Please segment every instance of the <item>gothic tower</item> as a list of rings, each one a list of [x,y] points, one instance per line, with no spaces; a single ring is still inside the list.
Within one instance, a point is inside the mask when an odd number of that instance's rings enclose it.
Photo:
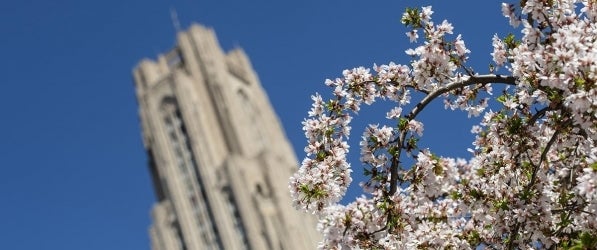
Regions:
[[[270,103],[246,54],[239,48],[226,53],[222,50],[212,29],[195,24],[187,32],[178,32],[177,45],[172,50],[159,56],[155,61],[143,59],[133,71],[144,145],[149,159],[149,166],[157,199],[151,213],[153,223],[150,229],[151,246],[155,250],[186,249],[190,250],[209,249],[299,249],[314,249],[319,238],[315,230],[316,218],[297,212],[292,206],[288,190],[288,179],[297,167],[297,160]]]

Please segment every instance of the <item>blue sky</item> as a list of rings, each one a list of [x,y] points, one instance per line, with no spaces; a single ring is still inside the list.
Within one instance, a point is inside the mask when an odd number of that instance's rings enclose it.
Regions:
[[[434,5],[436,23],[446,18],[454,24],[456,33],[461,33],[471,51],[471,65],[481,72],[485,72],[490,61],[491,38],[495,32],[504,36],[508,22],[501,16],[500,1],[341,1],[337,0],[315,1],[236,1],[160,0],[84,1],[66,0],[58,1],[24,0],[4,2],[0,12],[0,156],[2,171],[0,178],[0,244],[3,249],[149,249],[147,230],[150,223],[149,211],[154,199],[140,135],[131,71],[138,61],[144,57],[153,58],[159,53],[169,50],[175,44],[175,33],[170,16],[170,7],[176,8],[183,29],[195,21],[214,28],[223,47],[229,49],[239,45],[248,53],[300,159],[305,141],[300,125],[310,105],[310,95],[316,92],[327,93],[323,81],[340,75],[343,69],[362,65],[368,66],[390,62],[407,63],[408,58],[403,52],[409,46],[404,27],[399,21],[406,6]],[[443,112],[442,105],[433,105],[431,110],[423,115],[426,135],[422,141],[441,154],[465,156],[472,139],[469,131],[472,124],[463,113]],[[384,121],[378,106],[362,110],[366,119],[374,118]],[[353,139],[359,139],[362,124],[356,122]],[[352,154],[359,153],[354,144]]]

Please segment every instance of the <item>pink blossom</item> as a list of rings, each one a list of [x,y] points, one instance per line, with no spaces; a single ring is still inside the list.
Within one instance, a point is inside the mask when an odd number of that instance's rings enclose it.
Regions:
[[[317,214],[320,219],[318,228],[324,237],[319,247],[323,249],[413,249],[420,248],[443,249],[473,249],[484,247],[499,249],[561,248],[575,242],[585,233],[597,236],[597,148],[594,143],[597,139],[597,48],[595,44],[597,5],[590,1],[549,1],[527,0],[524,6],[502,4],[502,12],[515,29],[522,23],[518,30],[522,36],[506,43],[497,36],[493,36],[493,62],[509,75],[475,74],[466,65],[469,52],[462,37],[451,38],[454,28],[447,20],[434,26],[431,7],[423,7],[419,13],[421,24],[413,25],[407,34],[415,46],[406,51],[408,64],[373,65],[372,70],[362,67],[344,70],[340,78],[324,81],[330,88],[331,97],[326,101],[319,93],[312,96],[313,104],[302,124],[307,142],[303,164],[290,179],[289,187],[296,209]],[[470,129],[475,135],[469,160],[439,156],[418,140],[423,137],[423,123],[417,115],[426,111],[427,103],[442,97],[445,108],[464,110],[471,116],[482,116],[481,122]],[[345,205],[339,204],[352,180],[352,167],[348,161],[350,124],[362,105],[369,105],[377,101],[390,101],[393,105],[382,124],[374,122],[365,128],[360,141],[360,163],[355,165],[363,168],[366,180],[360,183],[365,195]],[[493,98],[491,83],[500,86],[501,95]],[[424,31],[425,41],[417,44],[417,29]],[[498,108],[495,112],[487,107]]]
[[[392,109],[386,114],[386,118],[389,119],[396,119],[400,117],[402,110],[402,108],[400,107],[396,107]]]
[[[413,31],[406,32],[406,34],[408,37],[411,43],[414,42],[416,42],[419,37],[418,34],[417,30],[411,30]]]
[[[506,61],[507,57],[506,56],[506,48],[502,41],[499,39],[497,35],[494,35],[493,40],[493,46],[494,50],[491,54],[493,58],[493,60],[497,65],[498,66],[503,66]]]

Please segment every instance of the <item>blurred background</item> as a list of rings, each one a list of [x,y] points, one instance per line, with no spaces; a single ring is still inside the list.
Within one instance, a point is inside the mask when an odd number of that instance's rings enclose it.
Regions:
[[[342,69],[391,62],[406,64],[411,59],[403,53],[410,46],[400,19],[406,6],[433,5],[435,23],[447,19],[453,23],[455,34],[462,34],[467,46],[472,52],[469,66],[485,74],[491,59],[491,37],[495,34],[507,35],[507,20],[501,16],[500,1],[342,1],[336,0],[274,1],[128,0],[84,1],[66,0],[56,1],[24,0],[4,2],[0,10],[0,155],[0,249],[149,249],[149,211],[154,198],[142,143],[131,71],[142,58],[154,58],[160,53],[168,51],[175,43],[175,30],[170,10],[176,10],[182,30],[195,22],[214,28],[224,50],[241,46],[248,54],[300,160],[304,157],[305,141],[301,123],[311,105],[310,95],[317,92],[327,95],[324,79],[341,76]],[[436,102],[421,116],[425,125],[425,136],[421,142],[442,155],[467,158],[473,137],[469,132],[473,123],[464,112],[444,112],[442,103]],[[361,173],[358,162],[358,140],[366,123],[383,122],[386,110],[374,105],[361,111],[353,126],[351,159],[357,175]],[[348,196],[353,199],[359,191],[357,178]]]

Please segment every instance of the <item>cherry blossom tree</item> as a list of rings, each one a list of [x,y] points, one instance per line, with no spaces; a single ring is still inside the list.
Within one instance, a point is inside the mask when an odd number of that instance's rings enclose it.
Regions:
[[[467,66],[469,52],[461,35],[453,35],[454,27],[447,21],[434,23],[432,7],[408,8],[400,20],[410,29],[406,34],[415,47],[406,51],[410,63],[377,65],[344,70],[340,78],[324,81],[331,91],[329,99],[318,94],[312,95],[313,105],[303,123],[307,144],[302,165],[290,180],[289,186],[295,208],[318,215],[318,229],[323,235],[321,249],[597,249],[597,107],[597,0],[523,0],[518,4],[502,4],[502,12],[518,35],[494,36],[491,68],[481,74]],[[456,159],[437,155],[419,143],[425,126],[418,116],[432,100],[441,99],[449,110],[463,109],[471,116],[482,116],[481,122],[470,129],[475,135],[470,159]],[[362,134],[360,142],[360,163],[356,167],[347,161],[351,120],[355,117],[363,104],[369,105],[377,101],[394,102],[393,108],[387,111],[385,125],[379,125],[379,121],[368,126]],[[364,173],[366,180],[360,183],[364,195],[345,205],[339,203],[351,183],[353,168]]]

